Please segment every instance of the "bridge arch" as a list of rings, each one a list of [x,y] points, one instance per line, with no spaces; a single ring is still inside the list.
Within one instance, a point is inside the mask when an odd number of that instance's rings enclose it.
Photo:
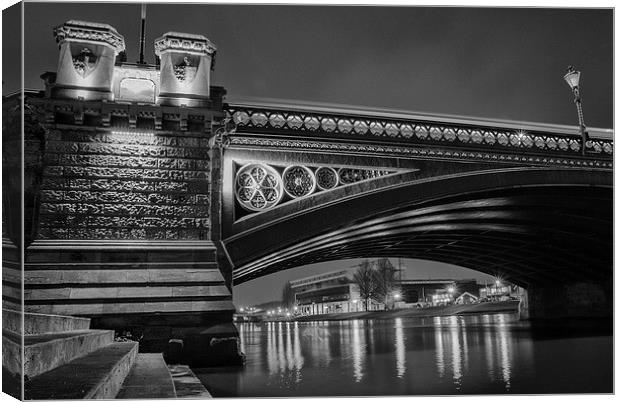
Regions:
[[[450,263],[490,274],[501,274],[517,284],[527,287],[553,282],[589,280],[600,281],[610,277],[612,266],[613,199],[612,172],[606,171],[540,167],[513,167],[452,174],[439,177],[418,179],[405,175],[397,175],[377,188],[366,186],[365,190],[329,200],[310,197],[299,202],[282,205],[271,213],[263,213],[246,220],[236,233],[224,240],[227,252],[234,265],[233,280],[236,284],[271,273],[305,264],[358,257],[399,257],[425,259]]]

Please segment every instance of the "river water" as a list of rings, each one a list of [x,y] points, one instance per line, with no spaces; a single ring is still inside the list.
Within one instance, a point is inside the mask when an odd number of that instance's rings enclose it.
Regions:
[[[613,391],[613,336],[539,336],[513,314],[492,314],[487,315],[342,321],[245,323],[238,325],[242,349],[246,355],[246,366],[241,369],[195,369],[196,374],[215,397],[236,396],[240,397],[397,395],[538,393],[608,393]]]

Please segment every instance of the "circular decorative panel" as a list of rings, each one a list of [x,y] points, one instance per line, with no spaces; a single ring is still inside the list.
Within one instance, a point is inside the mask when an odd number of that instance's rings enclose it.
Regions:
[[[293,198],[299,198],[310,194],[316,189],[316,183],[314,175],[310,169],[304,166],[289,166],[284,170],[283,177],[284,189],[287,194]]]
[[[236,176],[236,199],[243,208],[250,211],[261,211],[269,209],[276,205],[281,199],[283,195],[283,185],[282,180],[276,170],[264,164],[248,164],[239,169]]]
[[[337,173],[333,168],[325,167],[321,167],[317,169],[315,174],[317,186],[323,190],[327,190],[335,188],[338,184],[338,177]]]

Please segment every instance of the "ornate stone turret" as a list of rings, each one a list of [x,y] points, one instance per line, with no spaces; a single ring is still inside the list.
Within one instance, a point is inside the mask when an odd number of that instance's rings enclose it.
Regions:
[[[112,86],[115,58],[117,54],[125,49],[124,39],[111,25],[82,21],[71,20],[53,29],[60,49],[59,60],[55,85],[51,92],[51,97],[91,100],[104,99],[113,100]]]
[[[155,41],[155,54],[161,58],[160,83],[160,91],[157,102],[160,104],[177,106],[200,107],[208,106],[209,100],[210,73],[213,59],[217,48],[205,36],[173,32],[168,32]]]

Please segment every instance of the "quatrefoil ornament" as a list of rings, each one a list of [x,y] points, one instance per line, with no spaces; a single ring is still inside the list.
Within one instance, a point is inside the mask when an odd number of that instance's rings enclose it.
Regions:
[[[243,208],[249,211],[265,211],[277,205],[283,196],[283,185],[281,177],[276,170],[269,166],[262,164],[249,164],[240,168],[236,176],[236,199]]]

